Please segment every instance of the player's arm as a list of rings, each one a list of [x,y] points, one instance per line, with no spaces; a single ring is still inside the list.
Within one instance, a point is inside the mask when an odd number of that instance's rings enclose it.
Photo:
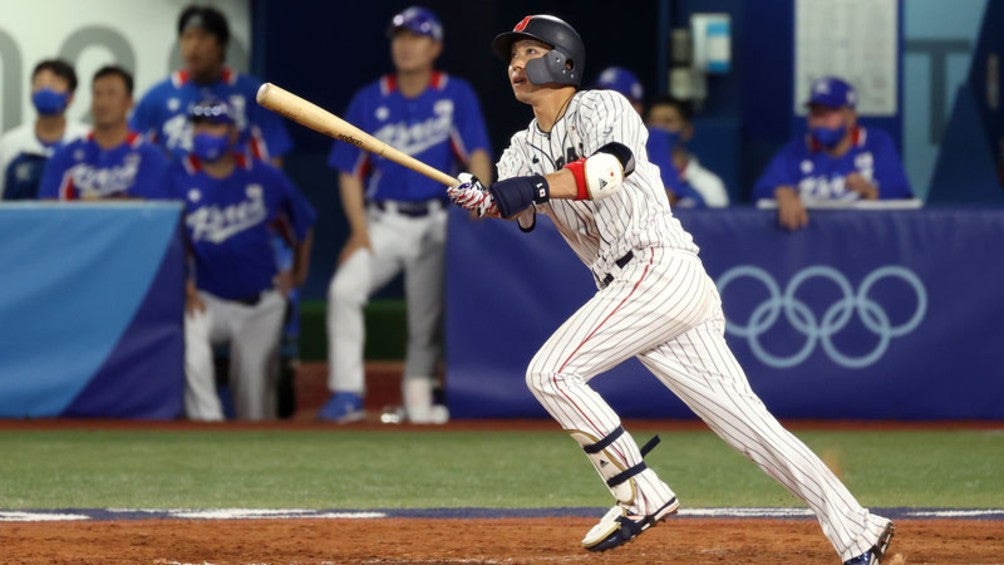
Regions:
[[[339,256],[339,264],[341,264],[357,251],[361,249],[371,250],[365,210],[363,180],[359,177],[342,171],[339,175],[340,192],[342,204],[350,229],[350,234]]]
[[[469,169],[471,173],[481,181],[483,185],[489,185],[493,179],[493,167],[488,152],[482,149],[478,149],[471,153],[469,161]]]
[[[778,207],[778,222],[781,227],[793,231],[805,227],[810,221],[805,207],[801,200],[797,187],[800,166],[799,149],[804,142],[800,139],[796,139],[790,142],[775,155],[754,185],[753,194],[754,200],[774,198]]]
[[[570,163],[560,170],[544,175],[516,176],[493,183],[485,190],[479,181],[464,178],[465,182],[448,190],[448,194],[455,203],[469,210],[486,210],[481,215],[497,215],[509,219],[534,204],[541,204],[553,198],[597,201],[608,197],[620,190],[625,177],[634,171],[634,159],[631,150],[623,144],[612,142],[603,146],[590,156]]]
[[[198,292],[194,279],[188,278],[186,281],[185,312],[191,314],[195,314],[203,312],[206,310],[206,306]]]
[[[305,283],[309,275],[310,259],[314,235],[314,231],[312,227],[307,231],[306,235],[296,242],[293,252],[293,260],[292,273],[294,286],[299,287]]]
[[[794,187],[789,185],[784,185],[776,188],[774,194],[778,208],[778,220],[780,225],[785,228],[792,231],[803,228],[807,225],[809,220],[807,211],[798,193]]]

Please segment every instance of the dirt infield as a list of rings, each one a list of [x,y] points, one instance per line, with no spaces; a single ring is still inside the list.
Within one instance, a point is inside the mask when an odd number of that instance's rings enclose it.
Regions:
[[[598,555],[579,549],[579,540],[593,522],[582,518],[534,519],[459,520],[455,519],[297,520],[242,520],[236,521],[152,520],[76,523],[10,523],[0,525],[2,563],[140,563],[163,564],[188,563],[238,564],[407,563],[585,563],[650,564],[655,563],[720,564],[780,563],[787,564],[832,564],[838,561],[814,521],[741,519],[714,520],[679,518],[658,526],[626,546]],[[899,521],[888,563],[973,565],[1004,563],[1004,540],[1001,523],[988,521]]]
[[[578,542],[596,519],[576,517],[543,518],[462,519],[394,518],[356,519],[311,518],[238,520],[166,519],[16,522],[0,522],[0,563],[52,564],[56,563],[243,564],[402,563],[586,563],[649,564],[653,563],[722,564],[778,563],[785,564],[833,564],[839,561],[813,519],[702,518],[676,517],[644,534],[636,541],[608,553],[592,554],[581,549]],[[1004,564],[1004,522],[992,520],[900,520],[887,564]],[[297,393],[299,409],[292,421],[257,424],[238,423],[198,424],[187,422],[71,421],[60,420],[0,421],[2,430],[51,429],[68,427],[114,429],[340,429],[335,425],[315,422],[314,414],[324,397],[322,374],[311,375],[299,380]],[[801,422],[791,427],[804,429],[893,428],[1002,428],[1000,422],[922,423],[891,423]],[[380,425],[376,417],[381,407],[397,401],[398,382],[390,376],[371,383],[367,421],[351,428],[393,430],[395,426]],[[452,421],[446,427],[407,428],[435,430],[557,429],[551,420],[531,421]],[[638,421],[629,425],[637,430],[702,429],[700,422]],[[393,376],[398,367],[388,364],[382,371]]]

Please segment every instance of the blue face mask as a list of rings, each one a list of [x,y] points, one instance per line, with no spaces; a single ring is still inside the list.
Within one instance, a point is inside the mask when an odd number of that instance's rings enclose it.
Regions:
[[[845,136],[847,129],[843,124],[835,128],[816,127],[810,129],[810,133],[814,139],[827,148],[831,148],[837,145]]]
[[[210,162],[215,161],[222,157],[230,148],[229,136],[225,135],[219,136],[203,132],[195,134],[193,138],[193,153],[201,160]]]
[[[69,97],[67,93],[61,93],[48,88],[42,88],[32,94],[32,102],[39,114],[48,116],[61,114],[66,108]]]
[[[681,136],[679,131],[665,130],[668,134],[668,139],[671,147],[680,147],[684,145],[684,142]]]

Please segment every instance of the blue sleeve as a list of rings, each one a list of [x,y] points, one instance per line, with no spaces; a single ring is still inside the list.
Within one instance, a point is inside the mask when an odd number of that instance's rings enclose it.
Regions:
[[[291,226],[299,241],[303,240],[316,222],[316,212],[314,208],[299,189],[295,185],[288,176],[276,168],[274,172],[278,184],[284,194],[284,211],[289,219]]]
[[[327,163],[329,167],[348,174],[357,175],[361,172],[356,169],[361,161],[361,151],[356,145],[341,141],[334,141]],[[353,98],[346,112],[345,120],[354,125],[368,132],[364,118],[364,98],[365,90],[360,90]]]
[[[455,133],[459,135],[459,140],[467,155],[479,149],[487,152],[491,161],[491,149],[486,127],[480,105],[475,93],[467,82],[457,79],[452,79],[457,81],[454,122]]]
[[[130,191],[131,195],[148,199],[165,199],[169,197],[167,184],[168,162],[165,156],[152,145],[144,145],[141,151],[141,162],[134,185]]]
[[[258,128],[270,156],[275,157],[284,155],[292,149],[293,143],[285,123],[280,115],[257,105],[252,97],[254,115],[252,121]]]
[[[59,188],[68,165],[67,161],[70,153],[67,146],[61,146],[46,163],[38,191],[38,199],[59,199]]]
[[[873,154],[874,164],[874,177],[878,184],[880,199],[906,199],[913,198],[913,193],[903,168],[901,160],[891,138],[883,132],[877,130],[869,129],[869,134],[874,145],[871,149]]]
[[[131,116],[129,122],[130,129],[139,133],[148,139],[153,139],[159,124],[156,124],[153,114],[153,105],[154,89],[151,89],[141,98],[134,108]]]
[[[802,143],[802,139],[797,139],[790,142],[775,155],[754,185],[752,196],[754,200],[765,199],[773,199],[775,191],[779,186],[791,186],[797,188],[799,180],[797,166],[796,143]]]

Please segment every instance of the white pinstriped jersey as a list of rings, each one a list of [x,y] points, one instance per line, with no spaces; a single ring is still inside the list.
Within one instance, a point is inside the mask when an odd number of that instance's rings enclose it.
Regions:
[[[554,199],[535,208],[549,216],[578,256],[591,268],[598,283],[614,272],[613,263],[631,250],[635,256],[554,332],[534,356],[527,369],[526,383],[543,407],[585,448],[611,436],[617,438],[589,458],[605,482],[615,473],[641,464],[642,455],[631,435],[610,436],[621,423],[619,416],[598,392],[588,385],[590,379],[634,356],[702,418],[722,439],[758,464],[770,476],[802,500],[816,513],[824,532],[843,561],[862,554],[875,544],[890,522],[860,506],[843,484],[809,448],[779,424],[751,389],[743,371],[724,338],[724,322],[718,292],[697,257],[697,246],[671,213],[658,168],[648,160],[645,146],[647,131],[637,113],[620,93],[606,90],[577,92],[549,134],[541,131],[535,121],[514,136],[498,164],[499,178],[550,173],[581,157],[588,156],[608,142],[617,141],[632,149],[637,166],[620,191],[600,201]],[[633,515],[653,516],[675,503],[675,493],[648,467],[624,482],[609,487],[618,503]]]
[[[537,174],[548,174],[581,157],[587,157],[609,142],[617,141],[631,148],[637,166],[620,191],[602,201],[555,199],[537,206],[537,210],[549,216],[565,239],[598,280],[611,270],[613,263],[629,251],[652,246],[673,248],[697,253],[698,249],[690,235],[672,215],[658,168],[649,161],[646,152],[647,130],[638,114],[623,95],[609,90],[578,91],[569,102],[565,113],[548,133],[541,131],[535,118],[528,128],[513,135],[497,166],[500,179]]]

